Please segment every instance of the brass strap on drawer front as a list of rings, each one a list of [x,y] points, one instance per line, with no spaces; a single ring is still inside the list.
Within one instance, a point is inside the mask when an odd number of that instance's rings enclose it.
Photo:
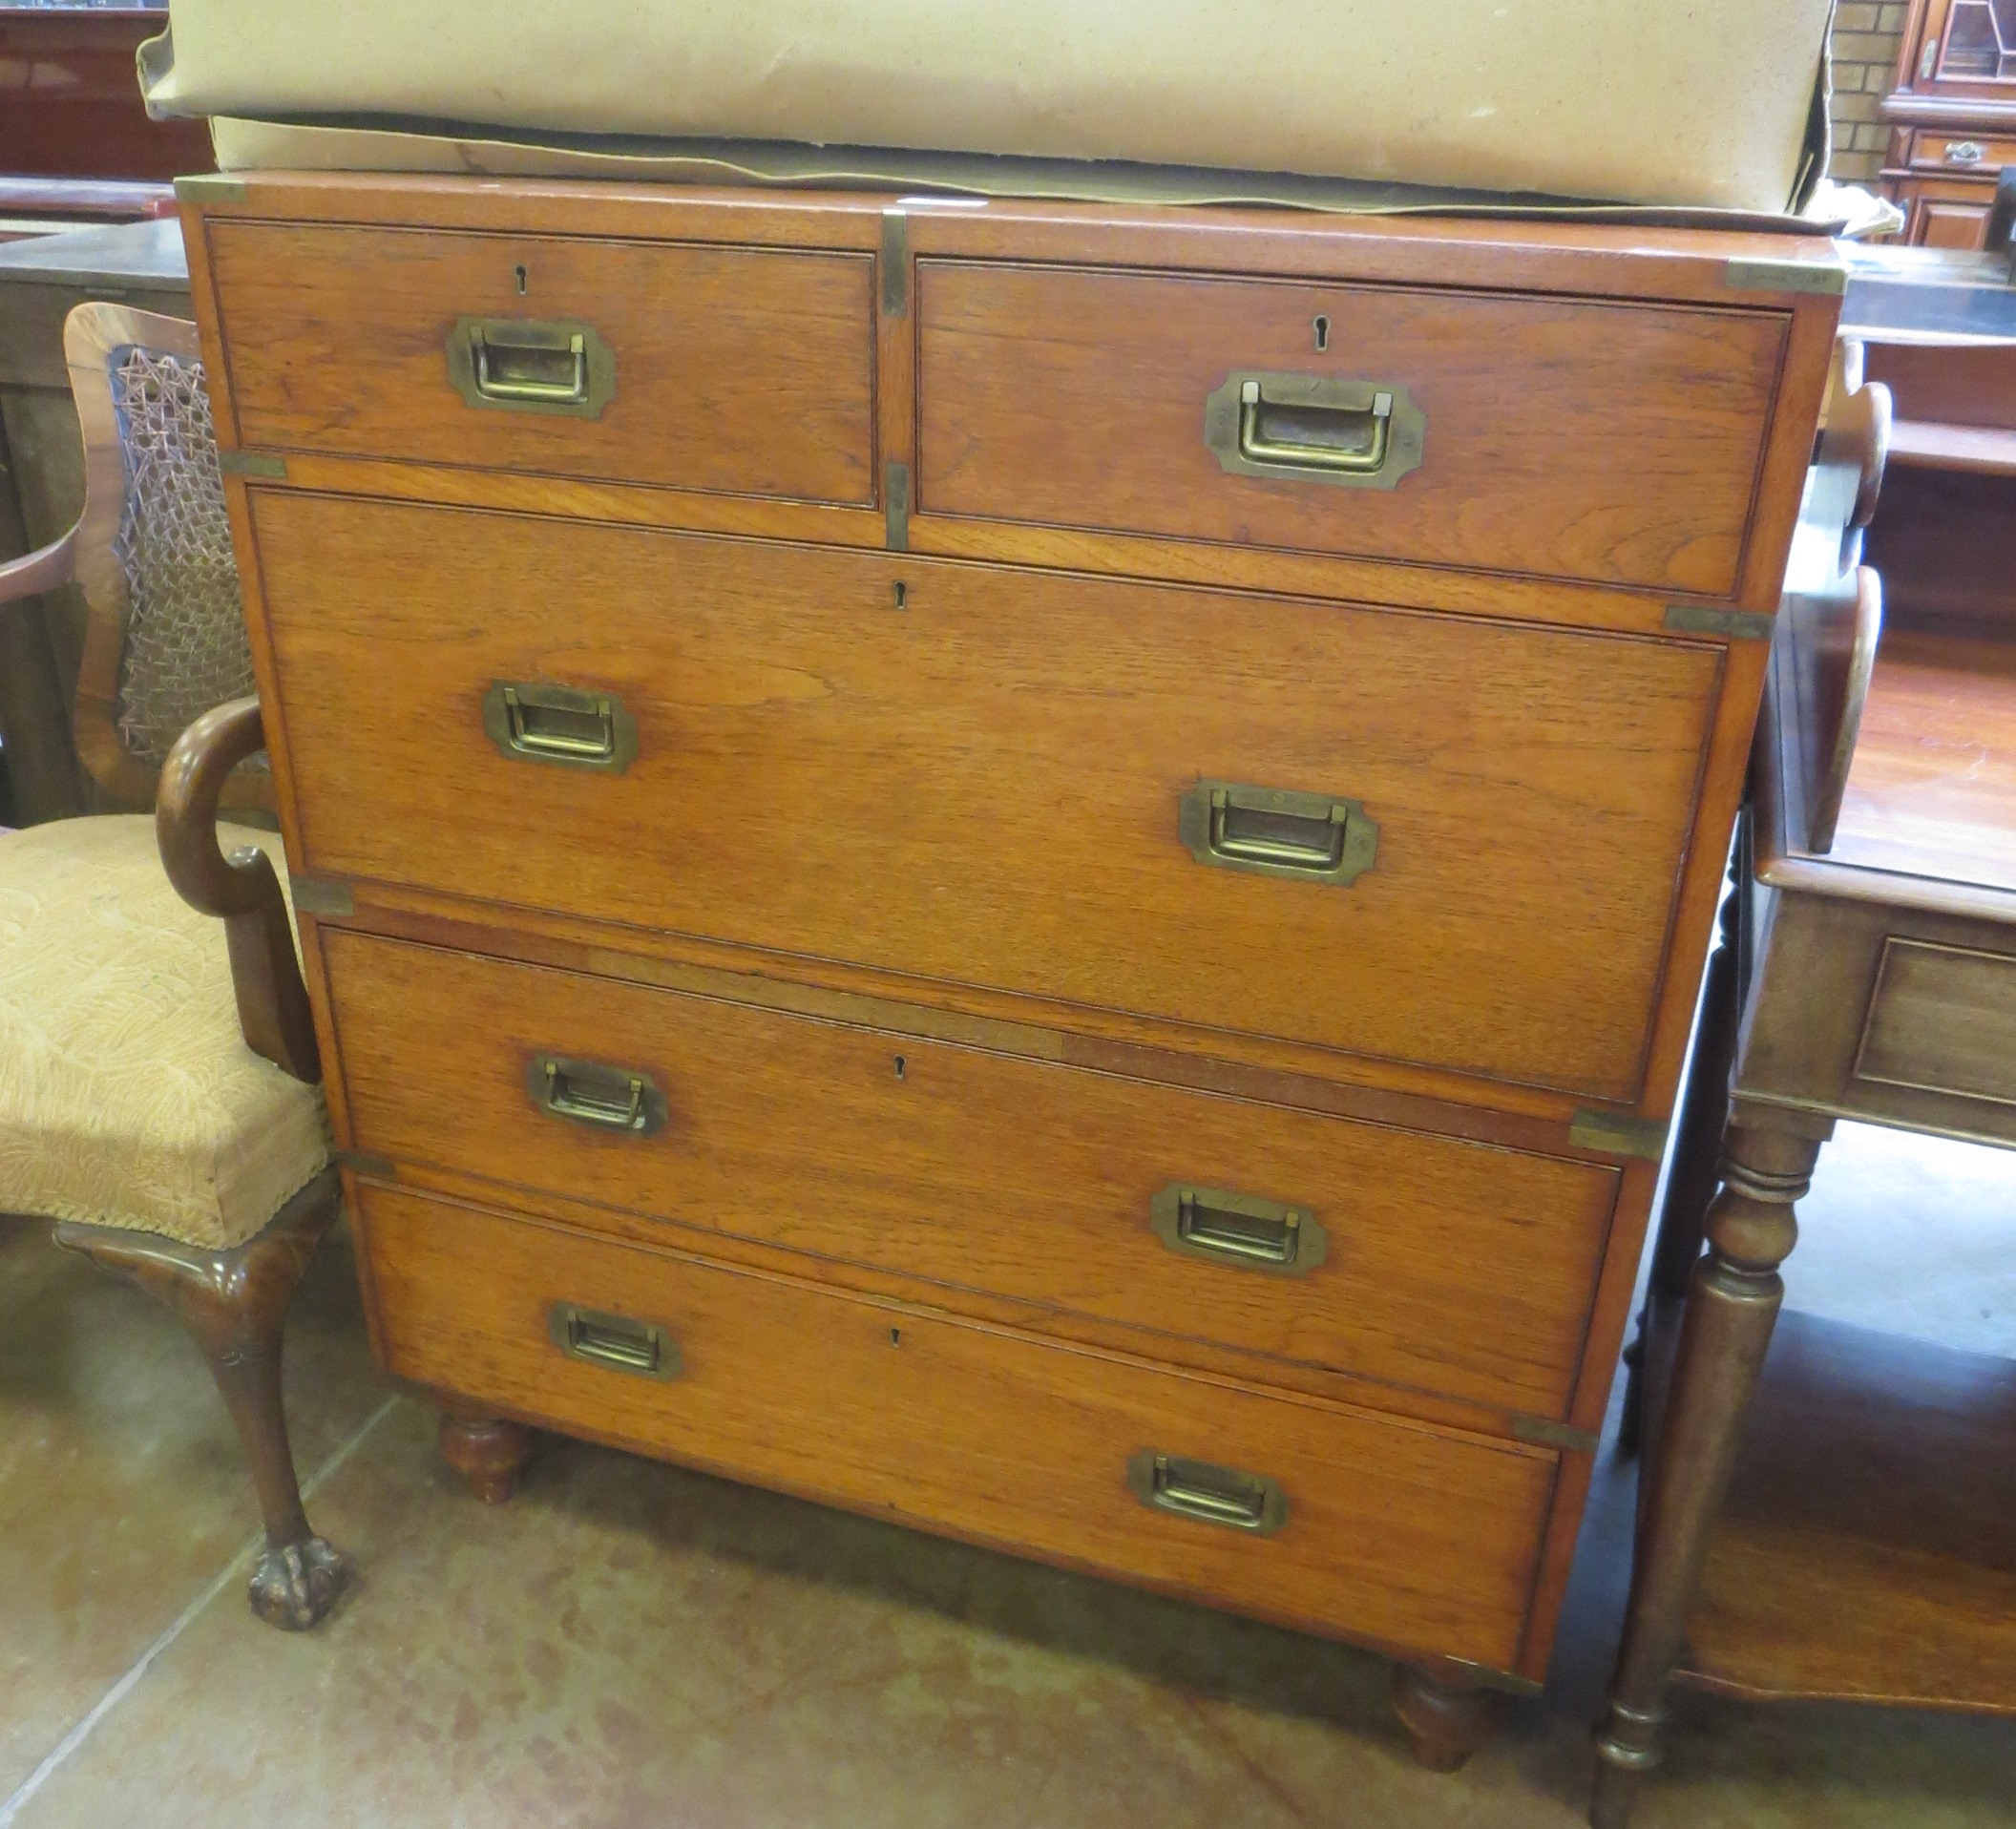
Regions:
[[[615,358],[595,329],[580,323],[461,317],[448,335],[446,349],[449,379],[469,406],[598,419],[615,392]]]
[[[1575,1146],[1594,1151],[1647,1160],[1656,1164],[1664,1160],[1670,1125],[1665,1121],[1582,1106],[1570,1116],[1569,1142]]]
[[[1391,490],[1423,461],[1426,421],[1403,387],[1302,374],[1235,371],[1206,398],[1205,441],[1227,472],[1240,474]]]
[[[482,721],[486,732],[501,753],[508,757],[601,772],[622,773],[638,753],[637,723],[617,695],[536,683],[494,681],[482,699]]]
[[[243,179],[224,175],[204,173],[181,176],[172,181],[178,201],[204,203],[220,202],[241,202],[246,200],[247,188]]]
[[[533,1054],[526,1070],[527,1090],[535,1104],[547,1113],[596,1129],[638,1135],[653,1135],[666,1124],[668,1105],[664,1096],[648,1075],[628,1069],[565,1059],[541,1052]]]
[[[548,1310],[549,1335],[565,1356],[602,1368],[664,1380],[678,1377],[682,1368],[679,1344],[663,1328],[628,1317],[587,1309],[572,1303],[556,1302]]]
[[[1173,1183],[1151,1198],[1150,1227],[1170,1250],[1222,1264],[1284,1275],[1304,1275],[1322,1262],[1327,1252],[1327,1232],[1308,1209],[1243,1195]]]
[[[334,879],[316,877],[303,873],[292,876],[289,885],[290,897],[296,913],[319,918],[352,918],[355,914],[354,893],[348,883]]]
[[[1279,1483],[1270,1478],[1150,1450],[1139,1451],[1127,1463],[1126,1484],[1144,1505],[1188,1519],[1260,1535],[1276,1533],[1288,1521],[1289,1502]]]
[[[273,480],[285,480],[287,473],[286,462],[283,457],[264,452],[242,451],[219,451],[218,457],[220,471],[222,475]]]
[[[1355,800],[1205,780],[1181,798],[1178,834],[1201,864],[1344,886],[1374,866],[1379,829]]]

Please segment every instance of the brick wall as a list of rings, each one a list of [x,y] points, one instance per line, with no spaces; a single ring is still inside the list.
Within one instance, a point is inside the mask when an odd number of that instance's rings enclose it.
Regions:
[[[1900,1],[1843,0],[1837,10],[1833,37],[1833,95],[1831,111],[1834,149],[1829,176],[1843,183],[1872,183],[1881,169],[1889,130],[1881,118],[1881,101],[1893,86],[1907,7]]]

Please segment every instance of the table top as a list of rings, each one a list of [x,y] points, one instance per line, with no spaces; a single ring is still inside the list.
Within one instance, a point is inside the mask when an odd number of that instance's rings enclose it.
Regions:
[[[2016,892],[2016,642],[1891,628],[1883,634],[1877,655],[1831,856],[1841,865]]]
[[[169,218],[32,236],[0,243],[0,283],[28,282],[89,288],[103,284],[183,289],[187,285],[188,270],[178,220]]]
[[[2016,341],[2016,283],[2012,283],[2009,255],[1856,243],[1838,243],[1848,274],[1840,328],[1843,334],[1881,341]]]

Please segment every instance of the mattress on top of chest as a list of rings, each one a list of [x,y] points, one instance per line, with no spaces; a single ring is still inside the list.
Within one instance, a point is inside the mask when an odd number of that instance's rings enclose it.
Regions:
[[[1321,176],[1685,208],[1784,212],[1816,173],[1813,107],[1834,0],[1703,0],[1686,8],[1608,0],[1440,0],[1433,7],[1395,7],[1390,0],[578,0],[501,10],[485,0],[171,0],[172,33],[142,49],[142,79],[155,113],[502,130],[508,135],[725,139],[923,150]]]

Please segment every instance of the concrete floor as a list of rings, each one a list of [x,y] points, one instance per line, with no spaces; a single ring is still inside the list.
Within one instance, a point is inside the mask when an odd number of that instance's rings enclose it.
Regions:
[[[477,1507],[436,1461],[430,1411],[388,1386],[368,1362],[350,1264],[340,1236],[319,1257],[289,1330],[288,1405],[313,1518],[363,1568],[363,1585],[315,1634],[287,1637],[256,1623],[243,1603],[253,1516],[234,1438],[192,1348],[146,1297],[51,1251],[43,1228],[0,1221],[0,1829],[460,1825],[655,1829],[1122,1829],[1330,1828],[1573,1829],[1586,1795],[1586,1733],[1615,1645],[1634,1471],[1604,1457],[1548,1694],[1514,1708],[1509,1733],[1454,1778],[1415,1769],[1386,1706],[1387,1667],[1373,1656],[579,1444],[555,1443],[507,1507]],[[1754,1708],[1681,1695],[1669,1765],[1644,1797],[1640,1829],[1979,1829],[2016,1822],[2016,1722],[1823,1707]],[[1788,1278],[1795,1305],[1964,1345],[2016,1352],[2016,1156],[1845,1128],[1826,1156]],[[1905,1267],[1884,1222],[1910,1213]]]

